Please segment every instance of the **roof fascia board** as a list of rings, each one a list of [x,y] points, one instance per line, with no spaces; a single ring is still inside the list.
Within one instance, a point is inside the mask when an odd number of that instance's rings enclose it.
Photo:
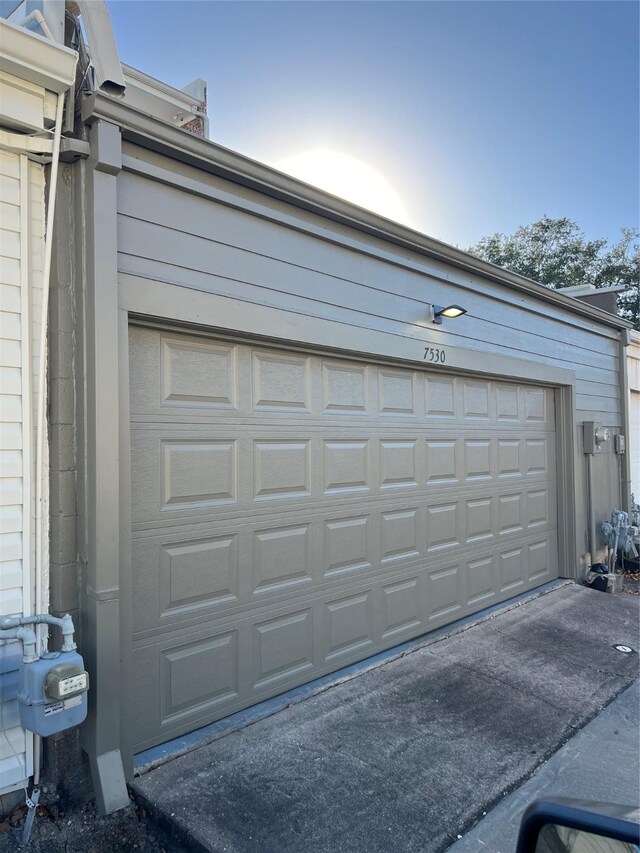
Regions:
[[[67,90],[74,81],[77,58],[76,51],[54,42],[24,28],[0,19],[0,70],[40,86],[49,91],[59,94]]]
[[[146,74],[131,66],[121,63],[121,65],[126,83],[132,83],[142,90],[152,93],[157,97],[162,95],[177,107],[194,112],[198,109],[202,107],[202,102],[192,96],[184,91],[168,85]]]
[[[82,119],[89,124],[98,119],[115,122],[122,128],[123,138],[216,175],[387,241],[463,270],[487,278],[533,297],[617,329],[631,328],[632,324],[620,318],[471,255],[461,250],[352,204],[206,139],[200,138],[137,111],[99,92],[93,92],[85,97],[82,107]]]

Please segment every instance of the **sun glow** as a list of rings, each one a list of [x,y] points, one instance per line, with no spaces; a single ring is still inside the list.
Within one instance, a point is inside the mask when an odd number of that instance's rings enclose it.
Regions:
[[[401,198],[386,178],[373,168],[358,159],[330,149],[322,148],[315,148],[284,159],[274,164],[277,169],[362,207],[395,221],[407,225],[411,224],[407,211]]]

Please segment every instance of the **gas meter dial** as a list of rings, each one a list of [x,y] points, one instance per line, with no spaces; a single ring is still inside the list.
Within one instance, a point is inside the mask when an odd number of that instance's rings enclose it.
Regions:
[[[88,673],[76,664],[63,663],[56,666],[49,671],[45,679],[45,694],[49,700],[54,699],[58,700],[65,699],[78,695],[87,691],[89,686],[89,680]]]

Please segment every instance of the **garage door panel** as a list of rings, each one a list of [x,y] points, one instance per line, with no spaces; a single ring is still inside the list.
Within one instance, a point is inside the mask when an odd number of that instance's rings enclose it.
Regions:
[[[422,596],[423,579],[421,575],[414,574],[409,577],[400,581],[396,581],[382,586],[381,628],[383,641],[394,639],[401,635],[422,630],[423,623],[422,614],[424,610],[421,600]]]
[[[273,582],[259,583],[266,573],[260,571],[250,546],[262,534],[251,530],[238,533],[232,548],[225,543],[230,537],[211,537],[211,541],[224,543],[223,557],[216,555],[223,567],[200,574],[204,560],[193,567],[185,562],[185,574],[181,578],[179,562],[174,577],[169,577],[168,553],[189,554],[192,547],[191,540],[174,541],[171,536],[134,541],[133,557],[136,570],[133,581],[134,596],[137,602],[135,642],[148,642],[166,632],[209,622],[221,625],[250,613],[258,614],[294,601],[304,603],[335,590],[355,593],[389,583],[400,582],[417,573],[424,575],[446,569],[453,561],[466,562],[513,550],[514,544],[534,545],[546,541],[550,543],[546,554],[551,574],[558,569],[555,561],[555,532],[550,526],[524,536],[512,535],[469,544],[456,548],[441,548],[425,554],[424,547],[393,555],[397,559],[375,559],[372,555],[380,530],[384,541],[384,519],[380,516],[337,519],[338,529],[330,533],[341,537],[337,547],[324,547],[317,535],[322,528],[310,526],[309,539],[312,563],[310,571],[303,564],[292,561],[289,574],[280,582],[280,563],[272,563]],[[296,553],[306,548],[303,524],[290,528]],[[240,567],[227,571],[226,553],[240,554]],[[423,515],[416,513],[418,536],[423,528]],[[522,577],[530,580],[523,551]],[[336,519],[327,519],[324,527],[336,524]],[[405,547],[399,537],[395,541],[398,548]],[[496,593],[501,589],[500,583],[494,583]],[[196,539],[195,551],[203,540]],[[430,602],[425,602],[426,611],[430,610]],[[409,510],[397,513],[409,515]]]
[[[283,354],[252,352],[252,411],[309,413],[312,409],[311,398],[310,356],[295,356]]]
[[[413,432],[408,438],[399,438],[395,430],[389,438],[349,434],[341,430],[331,439],[295,430],[288,434],[288,425],[279,423],[276,434],[261,424],[250,437],[246,426],[235,426],[235,430],[198,428],[189,433],[183,428],[133,430],[131,443],[132,455],[136,460],[136,475],[132,484],[132,513],[134,528],[147,522],[188,524],[191,519],[217,518],[221,512],[259,512],[271,503],[284,513],[304,503],[311,510],[330,501],[337,503],[348,500],[354,503],[388,499],[391,492],[414,494],[419,498],[434,492],[463,496],[465,492],[503,488],[517,480],[516,488],[526,488],[530,482],[555,481],[555,446],[549,436],[539,434],[525,439],[489,437],[430,439]]]
[[[385,421],[399,419],[424,421],[435,424],[441,421],[473,429],[488,421],[501,425],[516,424],[522,429],[554,429],[553,390],[543,388],[531,388],[506,382],[469,379],[402,368],[388,367],[266,348],[138,327],[130,342],[132,422],[147,422],[154,417],[187,421],[217,421],[260,412],[267,420],[284,412],[303,421],[330,415],[336,420],[371,419]]]
[[[135,411],[150,414],[156,412],[165,415],[172,410],[194,409],[203,411],[238,410],[237,373],[238,345],[211,341],[199,337],[160,335],[151,329],[139,329],[137,335],[131,337],[130,345],[131,379],[131,398],[135,403]]]
[[[496,475],[501,480],[517,480],[522,478],[525,474],[524,468],[523,445],[523,439],[519,438],[498,438],[496,441],[496,460],[497,468]]]
[[[376,488],[374,466],[370,445],[375,442],[364,437],[323,440],[322,485],[322,491],[324,495],[343,495],[356,492],[361,493],[370,492]]]
[[[542,477],[549,476],[551,472],[555,470],[555,443],[545,436],[537,436],[525,439],[525,473],[527,477]]]
[[[423,398],[420,393],[419,374],[406,370],[399,370],[380,368],[378,372],[378,410],[380,414],[389,417],[419,417],[424,413]]]
[[[488,421],[493,414],[492,407],[493,398],[491,393],[492,389],[492,383],[484,381],[463,380],[462,385],[462,415],[465,420],[483,420]]]
[[[542,535],[534,541],[528,543],[528,576],[531,584],[541,584],[556,578],[559,572],[558,559],[558,540],[557,529],[546,535]]]
[[[135,566],[134,585],[136,593],[144,597],[143,611],[162,582],[168,591],[159,598],[167,604],[158,611],[159,616],[176,607],[226,603],[229,595],[261,597],[306,583],[317,584],[346,575],[386,569],[391,564],[413,560],[431,561],[453,547],[459,549],[483,547],[499,539],[503,541],[554,529],[555,491],[549,486],[518,492],[506,490],[453,501],[433,498],[424,502],[398,502],[393,510],[382,504],[363,506],[356,513],[351,505],[325,509],[311,517],[298,514],[270,514],[248,520],[224,517],[213,522],[189,525],[187,530],[179,525],[164,525],[162,532],[135,531],[132,544]],[[188,590],[197,604],[189,604]]]
[[[428,619],[429,623],[436,621],[451,621],[460,617],[464,608],[464,604],[466,597],[466,577],[458,560],[431,572],[427,575],[427,589]]]
[[[312,531],[310,523],[280,526],[253,532],[253,575],[252,594],[257,595],[265,595],[275,591],[283,592],[301,584],[309,584],[313,582],[312,569]]]
[[[538,487],[531,487],[525,492],[526,508],[526,522],[528,531],[551,525],[555,526],[555,520],[557,516],[557,505],[556,491],[553,484],[543,484]]]
[[[323,356],[145,328],[131,330],[132,584],[136,619],[132,640],[132,716],[147,721],[134,733],[138,749],[158,743],[547,581],[557,575],[555,452],[552,390],[524,385]]]
[[[514,554],[522,555],[522,547],[504,549],[500,554],[470,555],[463,561],[446,561],[429,573],[423,570],[377,583],[364,590],[352,590],[316,598],[314,605],[287,603],[264,610],[262,616],[251,611],[187,630],[181,629],[137,645],[134,651],[134,674],[149,692],[137,704],[139,713],[148,714],[148,720],[157,719],[157,726],[139,726],[138,745],[142,749],[299,684],[444,624],[500,600],[504,589],[522,591],[531,587],[513,565]],[[545,564],[537,541],[528,544],[540,567]],[[547,554],[554,548],[554,542],[547,542]],[[545,570],[541,583],[550,576]],[[496,565],[499,579],[496,591]]]
[[[213,636],[205,636],[163,651],[159,654],[160,676],[160,694],[161,724],[171,721],[188,713],[200,711],[205,707],[210,710],[217,705],[229,703],[238,697],[238,631],[232,630],[225,633]]]
[[[443,420],[447,422],[458,422],[460,415],[460,395],[457,378],[449,377],[433,377],[429,376],[424,378],[426,407],[425,415],[428,420]]]
[[[314,645],[313,612],[312,608],[307,607],[292,613],[268,619],[253,626],[254,649],[249,661],[253,662],[252,687],[254,691],[274,686],[283,681],[297,680],[300,675],[314,668]]]
[[[322,657],[325,662],[333,662],[340,666],[339,660],[344,658],[351,659],[355,655],[367,656],[367,648],[373,648],[375,644],[374,627],[374,611],[373,602],[375,590],[371,589],[352,595],[345,596],[325,603],[323,610],[324,623],[320,634],[323,640]]]
[[[311,497],[312,481],[311,467],[312,444],[310,440],[297,440],[292,438],[263,441],[254,441],[252,446],[253,470],[251,497],[253,501],[289,500],[298,501],[303,498]]]
[[[517,545],[502,550],[499,554],[500,576],[500,592],[516,595],[518,589],[524,587],[526,578],[526,551],[522,545]]]
[[[489,553],[482,556],[475,556],[465,562],[465,571],[467,579],[467,606],[480,608],[489,606],[498,597],[500,583],[497,554]]]

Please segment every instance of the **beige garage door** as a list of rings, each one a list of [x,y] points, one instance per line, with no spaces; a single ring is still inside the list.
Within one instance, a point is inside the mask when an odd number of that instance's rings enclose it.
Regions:
[[[550,389],[307,354],[143,328],[131,328],[131,400],[133,631],[131,716],[137,750],[156,744],[557,577],[554,405]]]

